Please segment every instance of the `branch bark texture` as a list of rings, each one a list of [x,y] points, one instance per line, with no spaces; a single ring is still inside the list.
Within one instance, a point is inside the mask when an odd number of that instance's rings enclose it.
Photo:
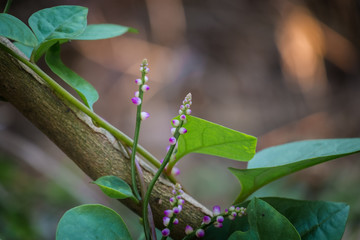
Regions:
[[[59,95],[41,78],[29,68],[7,53],[0,49],[0,99],[4,99],[14,106],[29,120],[46,135],[65,153],[90,177],[94,180],[105,175],[116,175],[131,184],[130,160],[123,146],[109,133],[105,130],[94,125],[89,117],[70,104],[68,101]],[[209,211],[190,196],[185,194],[184,198],[186,202],[184,206],[183,210],[179,216],[180,223],[174,229],[171,236],[175,239],[180,239],[185,235],[184,230],[187,223],[193,226],[198,226],[201,222],[204,214],[209,214]],[[163,211],[170,208],[169,199],[171,196],[172,184],[168,181],[164,179],[160,179],[155,186],[150,202],[152,208],[156,226],[161,229],[163,228],[162,223]],[[140,164],[143,170],[145,183],[149,183],[153,176],[155,170],[147,164],[140,160]],[[130,200],[124,200],[123,203],[139,215],[141,215],[141,206],[136,204]],[[19,54],[21,54],[7,39],[1,38],[0,42],[13,49]]]

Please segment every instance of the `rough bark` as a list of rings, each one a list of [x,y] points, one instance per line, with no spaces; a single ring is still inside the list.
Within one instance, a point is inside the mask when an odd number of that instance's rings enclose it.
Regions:
[[[84,171],[93,180],[105,175],[116,175],[123,179],[130,184],[131,183],[130,168],[130,161],[124,149],[112,135],[105,130],[94,126],[90,118],[70,104],[67,100],[57,94],[54,90],[50,88],[46,82],[30,69],[16,59],[0,49],[0,97],[4,99],[14,106],[29,120],[46,135]],[[190,196],[185,194],[185,204],[183,210],[179,216],[180,220],[179,225],[175,226],[172,236],[175,240],[183,237],[186,224],[196,226],[200,224],[204,214],[209,214],[209,211]],[[171,196],[172,183],[164,179],[160,179],[155,186],[152,196],[150,200],[156,225],[159,229],[163,228],[162,224],[163,210],[170,208],[168,200]],[[144,162],[140,161],[143,170],[145,182],[149,183],[154,173],[154,169]],[[141,207],[130,200],[123,200],[124,204],[138,214],[141,215]],[[10,42],[1,37],[0,42],[16,50]]]

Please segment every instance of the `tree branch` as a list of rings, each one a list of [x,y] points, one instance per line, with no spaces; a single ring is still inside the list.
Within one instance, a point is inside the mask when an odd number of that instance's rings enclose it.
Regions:
[[[40,77],[17,59],[0,49],[0,99],[4,99],[14,106],[65,153],[90,177],[94,180],[105,175],[114,175],[118,176],[130,184],[131,183],[130,160],[123,146],[107,130],[95,126],[90,117],[80,111],[64,98],[58,94]],[[180,239],[185,235],[184,231],[185,225],[198,226],[201,222],[204,214],[210,214],[208,210],[189,195],[184,194],[185,205],[179,216],[180,223],[174,229],[171,236],[175,239]],[[156,226],[161,229],[162,224],[163,210],[171,208],[168,200],[171,196],[172,184],[162,177],[155,186],[150,202],[152,208]],[[149,183],[156,171],[146,163],[140,160],[145,182]],[[130,200],[122,200],[124,204],[141,216],[141,207]],[[20,54],[18,50],[6,39],[0,37],[0,42]]]

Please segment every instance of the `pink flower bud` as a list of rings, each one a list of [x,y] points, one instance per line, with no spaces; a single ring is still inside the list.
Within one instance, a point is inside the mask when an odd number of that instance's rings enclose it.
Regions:
[[[206,216],[203,217],[203,224],[209,224],[211,222],[211,218],[210,217],[206,215]]]
[[[219,223],[223,223],[224,219],[224,217],[222,216],[217,216],[216,221]]]
[[[176,225],[180,222],[179,221],[176,217],[173,222],[174,225]]]
[[[183,127],[182,127],[179,129],[179,133],[182,134],[183,134],[187,133],[187,129]]]
[[[223,226],[223,224],[219,222],[215,222],[214,225],[216,228],[222,228]]]
[[[191,113],[191,109],[186,109],[185,113],[187,114],[185,115],[190,115]]]
[[[176,130],[176,128],[171,128],[171,134],[174,135]]]
[[[162,233],[162,236],[166,237],[170,235],[170,230],[168,228],[164,228],[166,229],[163,229],[161,233]]]
[[[179,120],[176,119],[172,120],[173,127],[174,125],[175,127],[179,126],[180,122]]]
[[[130,100],[136,105],[140,105],[141,104],[141,100],[139,97],[135,97]]]
[[[136,79],[135,82],[137,85],[141,85],[142,84],[142,80],[139,78],[140,79]]]
[[[170,139],[169,137],[169,142],[171,145],[175,145],[176,143],[176,138],[175,137],[171,137]]]
[[[170,221],[170,218],[165,216],[164,218],[163,216],[163,224],[164,226],[168,226]]]
[[[141,112],[140,116],[141,114],[141,120],[145,120],[150,117],[150,114],[146,112]]]
[[[166,210],[165,209],[164,214],[166,217],[170,217],[170,219],[173,215],[173,211],[171,210]]]
[[[189,225],[188,224],[185,228],[185,232],[187,236],[188,235],[192,233],[193,232],[193,228]]]
[[[136,91],[134,95],[136,96],[134,97],[139,97],[139,91]]]
[[[206,232],[202,229],[198,229],[195,234],[196,236],[196,237],[200,238],[204,237],[205,233]]]
[[[144,85],[140,88],[145,92],[149,90],[151,88],[149,86],[145,84],[146,85]]]
[[[216,205],[213,207],[213,215],[216,216],[220,214],[221,213],[221,209],[220,206]]]
[[[145,84],[147,81],[148,83],[148,79],[149,80],[147,76],[145,76],[144,79]]]
[[[186,120],[186,116],[185,115],[181,115],[180,118],[182,120]]]
[[[174,176],[178,176],[180,173],[180,169],[176,167],[173,167],[171,171],[171,174]]]

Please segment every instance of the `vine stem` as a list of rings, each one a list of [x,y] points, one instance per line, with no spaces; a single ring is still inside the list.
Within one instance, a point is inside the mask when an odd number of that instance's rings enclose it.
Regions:
[[[44,72],[35,64],[30,62],[25,58],[19,55],[11,49],[6,46],[2,43],[0,43],[0,48],[24,64],[32,70],[42,78],[48,84],[61,96],[87,115],[96,123],[103,128],[109,132],[116,138],[124,144],[131,147],[133,146],[133,140],[125,134],[92,111],[77,99],[68,92],[62,87],[54,80]],[[144,148],[140,145],[138,145],[136,150],[139,154],[156,167],[159,168],[161,163],[150,153]],[[177,182],[173,176],[168,176],[169,180],[174,183]]]
[[[4,9],[3,13],[8,13],[9,10],[12,3],[12,0],[8,0]]]
[[[146,239],[151,239],[150,236],[150,229],[148,219],[148,211],[147,209],[152,191],[154,187],[156,182],[165,168],[170,159],[173,152],[175,148],[176,144],[170,146],[170,148],[165,157],[162,164],[149,184],[144,200],[143,205],[143,217],[144,231]],[[176,129],[175,133],[173,134],[177,141],[180,134],[178,130],[182,127],[183,123],[181,120],[181,123]]]
[[[140,200],[141,198],[137,188],[136,173],[135,161],[136,153],[138,142],[140,129],[141,121],[141,111],[143,100],[143,91],[141,87],[143,85],[139,85],[139,98],[141,99],[141,103],[137,106],[136,123],[134,136],[132,149],[131,158],[131,170],[132,188],[134,193],[136,197]],[[141,75],[142,82],[144,82],[145,74],[142,70],[142,77]]]

